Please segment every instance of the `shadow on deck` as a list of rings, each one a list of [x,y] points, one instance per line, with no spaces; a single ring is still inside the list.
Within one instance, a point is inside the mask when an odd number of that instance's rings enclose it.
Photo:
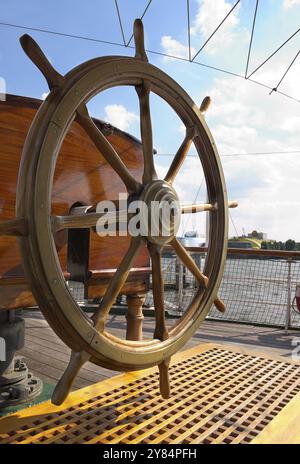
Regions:
[[[294,349],[293,340],[298,337],[300,343],[300,331],[290,331],[287,335],[282,329],[216,321],[206,320],[197,332],[182,349],[184,350],[197,345],[205,341],[222,344],[237,346],[253,350],[253,352],[282,356],[289,360]],[[70,350],[55,334],[39,311],[31,311],[27,310],[22,313],[26,323],[25,346],[19,353],[26,358],[27,364],[31,371],[45,382],[49,384],[55,384],[63,373],[68,362]],[[117,373],[87,362],[76,379],[73,388],[78,389],[111,377]],[[113,334],[117,336],[125,332],[126,322],[124,316],[110,316],[108,326]],[[154,327],[154,319],[146,317],[144,321],[144,333],[146,337],[150,337]],[[169,320],[170,325],[173,322]]]

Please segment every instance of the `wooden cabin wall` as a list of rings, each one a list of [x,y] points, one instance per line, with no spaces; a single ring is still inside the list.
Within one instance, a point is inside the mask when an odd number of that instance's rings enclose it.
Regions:
[[[102,200],[118,200],[119,191],[126,193],[125,186],[119,177],[112,169],[78,123],[73,122],[63,143],[57,162],[54,179],[52,197],[52,214],[67,215],[74,204],[95,205]],[[0,102],[0,221],[15,219],[15,208],[16,188],[22,148],[32,120],[41,102],[37,100],[20,97],[8,96],[7,102]],[[34,300],[24,278],[22,263],[16,237],[2,237],[0,239],[0,309],[32,305]],[[89,268],[97,278],[93,280],[93,284],[89,293],[94,297],[103,294],[107,279],[103,281],[102,274],[106,276],[108,271],[117,268],[129,245],[129,237],[100,237],[91,230],[90,241],[90,259]],[[107,137],[135,178],[141,180],[143,168],[143,160],[140,142],[119,130],[114,130]],[[127,292],[141,291],[146,281],[149,259],[146,247],[137,258],[134,267],[141,269],[131,278],[132,284],[127,285]],[[67,232],[63,231],[55,237],[62,269],[66,271]]]

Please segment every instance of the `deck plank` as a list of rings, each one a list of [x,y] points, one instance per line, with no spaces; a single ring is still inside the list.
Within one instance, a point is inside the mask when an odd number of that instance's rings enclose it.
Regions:
[[[206,320],[197,332],[183,348],[184,350],[195,346],[205,341],[247,348],[258,352],[262,352],[290,358],[292,349],[292,341],[295,336],[300,337],[299,331],[291,331],[287,336],[283,330],[274,328],[232,323],[221,321]],[[25,347],[18,353],[25,357],[29,369],[44,381],[51,384],[55,384],[62,374],[69,360],[70,350],[58,337],[49,326],[47,322],[39,311],[27,311],[23,312],[26,327],[25,336]],[[72,388],[75,390],[110,377],[117,374],[114,372],[87,362],[80,372]],[[111,333],[117,336],[124,335],[125,325],[125,318],[121,316],[111,316],[108,323]],[[144,337],[151,337],[154,329],[154,318],[147,317],[144,321]],[[172,324],[172,320],[168,320],[168,324]]]

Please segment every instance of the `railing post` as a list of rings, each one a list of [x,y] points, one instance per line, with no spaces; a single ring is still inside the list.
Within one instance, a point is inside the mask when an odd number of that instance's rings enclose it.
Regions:
[[[180,311],[182,310],[183,294],[183,266],[181,262],[177,256],[176,259],[176,272],[177,282],[178,302],[178,310]]]
[[[291,324],[291,272],[292,262],[292,258],[288,258],[287,263],[288,267],[287,286],[287,299],[286,316],[285,329],[285,333],[288,334],[288,330]]]
[[[194,253],[193,256],[193,258],[199,269],[201,270],[201,255],[198,253]],[[198,287],[198,283],[196,278],[194,276],[193,280],[193,284],[194,288],[197,288]]]

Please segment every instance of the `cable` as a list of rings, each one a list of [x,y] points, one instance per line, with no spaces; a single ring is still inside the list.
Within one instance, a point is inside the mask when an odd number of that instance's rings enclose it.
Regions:
[[[292,151],[287,151],[267,152],[256,152],[240,153],[220,154],[221,157],[229,157],[250,156],[262,156],[269,155],[290,154],[299,154],[300,150],[296,150]],[[156,156],[159,156],[172,157],[175,155],[173,154],[156,153],[155,157]],[[199,155],[197,154],[191,154],[187,156],[190,157],[199,157]]]
[[[232,224],[236,233],[236,236],[239,237],[239,235],[236,227],[231,214],[230,209],[229,211],[229,216]]]
[[[152,0],[149,0],[148,4],[147,4],[145,9],[140,19],[142,20],[144,17],[146,13],[152,2]],[[129,46],[132,39],[134,35],[133,32],[127,44],[126,43],[127,48]]]
[[[124,32],[122,23],[119,9],[118,2],[119,1],[115,0],[115,4],[117,12],[119,23],[120,27],[123,40],[124,45],[126,46],[126,42]]]
[[[194,204],[196,203],[197,199],[202,187],[204,180],[204,175],[202,179],[202,180],[195,196],[193,203]]]
[[[199,50],[195,55],[192,60],[193,62],[194,60],[204,48],[211,39],[222,25],[228,17],[240,2],[240,0],[238,0],[235,4],[230,10],[221,22],[213,32],[208,38]]]
[[[124,44],[116,42],[93,38],[85,36],[70,34],[44,29],[14,24],[10,23],[0,22],[0,26],[8,27],[27,30],[59,36],[76,39],[83,40],[110,45],[127,48],[134,49],[135,47],[129,45],[133,35],[126,46]],[[229,75],[234,76],[240,78],[244,80],[245,76],[224,69],[202,63],[195,61],[191,61],[191,63]],[[147,49],[146,52],[152,54],[166,57],[190,63],[189,59]],[[251,79],[249,75],[246,80],[258,85],[259,85],[267,89],[272,90],[272,87],[258,81]],[[280,91],[276,93],[295,101],[299,103],[300,101],[294,97]],[[149,7],[152,0],[148,4]]]
[[[277,92],[279,86],[282,82],[284,78],[285,77],[292,66],[297,58],[300,52],[300,50],[299,50],[290,64],[287,69],[278,83],[276,87],[275,87],[271,90],[270,95],[273,91]]]
[[[187,18],[188,36],[188,41],[189,57],[189,61],[191,61],[191,45],[190,28],[190,4],[189,0],[187,0]]]
[[[285,45],[300,31],[300,28],[299,28],[283,43],[262,63],[249,75],[247,79],[249,78],[255,73],[267,62]]]
[[[259,0],[256,0],[256,4],[255,9],[253,21],[251,35],[248,52],[247,61],[245,73],[245,78],[247,78],[247,74],[249,65],[251,51],[253,38],[255,26],[257,13],[258,8]]]
[[[189,224],[191,217],[192,219],[194,215],[195,214],[191,213],[187,215],[188,217],[188,218],[182,228],[183,234],[184,235],[186,231],[187,227]],[[195,196],[193,203],[194,205],[196,202],[202,187],[205,178],[203,175],[203,177],[200,184]],[[185,216],[184,214],[183,216]]]
[[[97,39],[89,37],[65,33],[44,29],[13,24],[11,23],[0,22],[0,25],[9,27],[21,29],[33,31],[44,33],[48,33],[48,34],[72,38],[89,41],[117,46],[121,46],[124,47],[124,44],[122,44],[115,42],[99,39]]]

